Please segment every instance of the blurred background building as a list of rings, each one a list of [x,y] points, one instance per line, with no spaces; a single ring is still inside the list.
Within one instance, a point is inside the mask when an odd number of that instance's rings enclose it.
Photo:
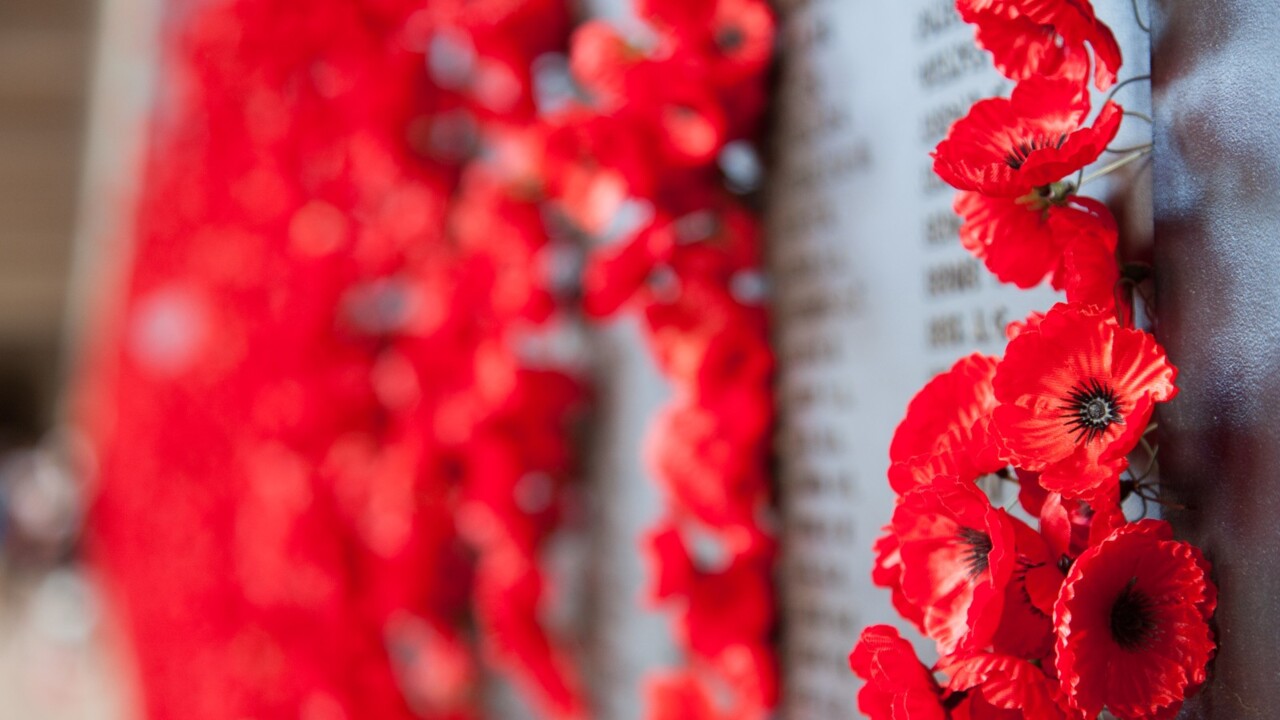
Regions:
[[[6,0],[0,4],[0,159],[0,246],[3,252],[0,276],[0,444],[29,443],[48,428],[55,399],[56,376],[62,359],[59,353],[70,267],[84,132],[93,5],[89,0]]]
[[[100,627],[92,591],[75,559],[79,501],[65,462],[66,439],[55,430],[61,380],[65,375],[68,302],[84,152],[96,4],[90,0],[5,0],[0,3],[0,511],[0,698],[0,720],[103,720],[119,717],[118,681],[105,671],[117,663],[105,662],[100,650]]]

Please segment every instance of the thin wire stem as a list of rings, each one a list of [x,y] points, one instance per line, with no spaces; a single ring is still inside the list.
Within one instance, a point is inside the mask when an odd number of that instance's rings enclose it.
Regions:
[[[1124,309],[1125,305],[1125,292],[1133,289],[1133,281],[1126,278],[1120,278],[1113,287],[1113,298],[1115,302],[1120,323],[1122,327],[1133,328],[1135,320],[1134,313],[1131,309],[1126,316]]]
[[[1143,480],[1150,476],[1153,470],[1157,467],[1158,453],[1159,447],[1153,448],[1144,437],[1139,440],[1148,454],[1148,461],[1145,468],[1141,474],[1137,479],[1139,481]]]
[[[1163,499],[1156,495],[1147,496],[1147,490],[1134,490],[1140,497],[1145,497],[1154,503],[1162,507],[1174,510],[1187,510],[1188,506]],[[1148,485],[1138,486],[1143,488],[1150,487],[1155,487]]]
[[[1152,76],[1148,75],[1141,75],[1129,78],[1116,84],[1111,90],[1106,99],[1108,102],[1112,100],[1121,89],[1133,83],[1146,80],[1150,80]]]
[[[1148,34],[1152,31],[1148,24],[1144,24],[1141,18],[1138,5],[1138,0],[1132,0],[1132,4],[1135,20],[1139,28]]]
[[[1141,514],[1139,519],[1146,519],[1149,515],[1148,499],[1145,494],[1135,491],[1135,495],[1141,500]]]
[[[1142,302],[1146,314],[1149,318],[1154,316],[1153,310],[1155,306],[1154,299],[1141,285],[1135,285],[1135,292],[1137,296]]]
[[[1142,147],[1132,154],[1113,162],[1086,176],[1083,176],[1076,188],[1081,187],[1091,181],[1097,179],[1117,170],[1149,154],[1151,151],[1152,146],[1149,144]]]
[[[1145,121],[1149,124],[1154,124],[1154,120],[1147,114],[1136,111],[1127,110],[1123,112],[1123,116],[1134,117]]]
[[[1133,146],[1117,148],[1108,147],[1103,151],[1112,154],[1123,154],[1143,150],[1149,150],[1153,147],[1151,143],[1144,144]]]

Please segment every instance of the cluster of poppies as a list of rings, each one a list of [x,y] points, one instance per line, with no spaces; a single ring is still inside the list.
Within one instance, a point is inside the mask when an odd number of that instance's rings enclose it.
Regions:
[[[655,601],[676,613],[675,637],[684,654],[685,667],[656,675],[646,684],[648,718],[762,718],[777,703],[772,576],[776,544],[765,525],[771,505],[769,462],[772,415],[771,374],[773,359],[768,345],[758,209],[753,204],[759,168],[754,148],[760,136],[776,24],[765,0],[637,0],[634,25],[587,22],[573,35],[568,65],[582,96],[549,120],[547,179],[551,206],[590,239],[583,281],[584,310],[599,318],[623,312],[638,314],[656,362],[671,384],[674,396],[658,418],[648,441],[648,464],[663,488],[665,516],[647,538]]]
[[[1103,91],[1114,85],[1121,57],[1112,33],[1084,0],[958,0],[957,7],[1001,72],[1017,83],[1009,98],[981,99],[934,150],[935,172],[956,189],[962,242],[1002,281],[1028,288],[1048,279],[1068,300],[1012,326],[1004,358],[970,355],[930,381],[912,400],[891,444],[889,481],[898,497],[891,522],[877,543],[873,582],[890,590],[897,611],[935,644],[939,661],[930,669],[892,626],[867,628],[849,658],[853,671],[865,681],[857,702],[868,717],[930,719],[981,717],[1093,720],[1105,709],[1121,720],[1174,717],[1186,697],[1204,683],[1215,645],[1209,623],[1217,601],[1209,566],[1197,548],[1176,540],[1165,521],[1125,519],[1120,502],[1132,492],[1145,492],[1146,474],[1129,468],[1129,457],[1139,446],[1147,448],[1154,405],[1174,398],[1176,371],[1150,333],[1131,327],[1133,313],[1120,289],[1116,223],[1103,203],[1078,195],[1081,169],[1097,159],[1117,133],[1123,110],[1108,100],[1090,122],[1090,84]],[[992,504],[982,485],[1015,482],[1022,516]]]
[[[586,713],[580,683],[547,621],[547,581],[539,564],[576,472],[574,434],[586,397],[558,343],[575,323],[575,304],[550,271],[556,253],[525,166],[491,161],[535,124],[534,59],[567,48],[570,15],[562,1],[236,0],[197,4],[170,25],[153,138],[141,185],[132,265],[121,307],[105,311],[84,384],[82,420],[99,449],[89,538],[131,639],[146,717],[465,718],[482,716],[487,673],[506,672],[546,714],[569,717]]]
[[[160,103],[141,185],[131,272],[120,305],[104,311],[82,385],[80,418],[99,451],[90,541],[133,642],[147,717],[468,718],[483,716],[495,672],[508,676],[528,704],[547,717],[584,717],[589,705],[542,562],[552,535],[569,513],[587,388],[580,350],[585,321],[634,311],[675,391],[649,442],[652,470],[662,483],[668,511],[646,544],[653,566],[653,601],[673,608],[684,664],[647,684],[648,715],[657,718],[762,718],[777,701],[768,462],[772,407],[758,211],[759,140],[775,27],[765,0],[639,0],[631,25],[574,24],[563,0],[235,0],[196,5],[169,26]]]

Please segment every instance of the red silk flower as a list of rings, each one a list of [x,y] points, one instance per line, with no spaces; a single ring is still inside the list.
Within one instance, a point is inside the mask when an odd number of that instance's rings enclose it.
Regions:
[[[744,389],[736,393],[743,402],[723,404],[699,402],[697,398],[682,397],[662,411],[653,425],[646,443],[647,458],[660,483],[685,511],[710,526],[729,529],[751,527],[759,504],[768,499],[768,485],[757,448],[761,437],[767,437],[769,414],[767,395]]]
[[[1123,113],[1118,104],[1108,100],[1091,126],[1084,126],[1090,107],[1087,94],[1078,84],[1065,80],[1035,77],[1019,83],[1009,98],[991,98],[977,102],[967,115],[954,123],[947,136],[934,151],[934,171],[944,181],[956,188],[1001,197],[1021,197],[1035,189],[1058,181],[1096,160],[1118,132]]]
[[[1114,250],[1108,249],[1110,230],[1104,225],[1088,224],[1080,230],[1083,234],[1065,248],[1062,262],[1056,269],[1051,279],[1051,286],[1064,292],[1069,303],[1093,305],[1115,309],[1118,317],[1129,310],[1129,302],[1123,293],[1117,294],[1117,288],[1120,278],[1120,266]]]
[[[1059,201],[1037,194],[1027,198],[992,197],[975,192],[959,192],[955,198],[954,209],[964,219],[959,236],[964,247],[981,260],[998,279],[1025,289],[1037,285],[1049,276],[1055,289],[1066,291],[1069,302],[1108,306],[1114,303],[1114,288],[1120,274],[1114,253],[1119,238],[1116,223],[1106,206],[1092,198],[1070,196]]]
[[[1208,565],[1196,547],[1173,540],[1171,527],[1164,521],[1144,520],[1123,526],[1075,560],[1054,610],[1057,630],[1057,671],[1073,706],[1093,718],[1105,707],[1120,720],[1175,717],[1185,697],[1206,680],[1206,666],[1214,651],[1214,638],[1208,624],[1216,605],[1216,589],[1208,576]]]
[[[637,118],[641,128],[649,133],[643,140],[648,148],[655,145],[663,151],[662,159],[666,167],[703,165],[711,161],[725,141],[727,122],[722,104],[712,87],[678,58],[662,57],[634,44],[604,21],[591,21],[575,31],[571,53],[571,66],[578,81],[592,93],[595,104],[607,114]]]
[[[755,281],[761,257],[758,214],[726,191],[714,164],[728,140],[756,137],[764,107],[765,69],[772,46],[773,24],[766,0],[639,0],[636,10],[647,29],[642,35],[624,36],[604,24],[588,24],[574,36],[569,67],[590,100],[555,116],[548,142],[545,191],[562,215],[603,244],[590,254],[584,280],[584,304],[589,314],[603,316],[626,310],[642,317],[649,351],[674,388],[674,398],[654,425],[645,452],[670,506],[672,528],[665,523],[654,532],[650,550],[658,580],[654,595],[673,610],[683,669],[650,681],[647,694],[648,718],[754,718],[768,716],[778,697],[777,666],[773,648],[772,550],[760,523],[769,501],[769,431],[773,411],[769,375],[774,361],[767,341],[767,316]],[[717,559],[704,562],[695,527],[718,542]]]
[[[1005,76],[1015,80],[1023,80],[1033,76],[1069,76],[1088,72],[1087,44],[1094,48],[1094,82],[1103,91],[1115,83],[1121,60],[1121,51],[1111,30],[1097,18],[1088,0],[957,0],[956,7],[964,21],[976,26],[977,44],[992,53],[995,65]]]
[[[572,36],[570,52],[571,69],[576,80],[593,95],[595,102],[610,110],[615,110],[639,90],[638,80],[647,64],[645,49],[633,43],[611,24],[602,20],[590,20],[577,27]]]
[[[864,629],[849,658],[850,667],[865,683],[858,693],[858,709],[871,720],[975,720],[979,718],[995,720],[1060,720],[1068,716],[1059,705],[1057,683],[1031,662],[1004,655],[981,653],[959,660],[942,662],[937,670],[951,677],[944,689],[921,662],[910,645],[891,626],[877,625]]]
[[[1018,467],[1040,472],[1039,482],[1047,491],[1063,493],[1064,497],[1118,501],[1118,475],[1127,465],[1127,454],[1135,447],[1144,432],[1155,402],[1167,401],[1176,395],[1176,371],[1150,334],[1120,327],[1114,318],[1094,307],[1058,304],[1047,313],[1036,329],[1024,331],[1011,341],[993,382],[998,405],[993,412],[994,424],[1004,446],[1008,460]]]
[[[710,64],[710,75],[717,85],[727,85],[740,80],[757,76],[766,69],[772,56],[775,22],[766,2],[759,0],[638,0],[639,14],[682,39],[679,49]]]
[[[651,196],[657,183],[658,169],[653,156],[644,148],[645,128],[634,116],[620,114],[596,115],[583,108],[572,107],[558,114],[550,120],[551,128],[547,135],[544,168],[547,192],[556,208],[586,233],[599,237],[607,235],[628,199]]]
[[[912,623],[921,633],[925,632],[923,622],[924,618],[922,610],[911,603],[902,591],[902,564],[899,540],[890,524],[882,530],[883,534],[874,542],[873,549],[876,555],[872,573],[872,582],[877,586],[891,590],[891,599],[894,607],[901,617]]]
[[[761,648],[749,650],[740,647],[729,653],[719,669],[703,664],[697,664],[682,670],[651,675],[645,680],[646,710],[644,717],[648,720],[764,720],[773,714],[771,709],[777,701],[776,670],[771,651]]]
[[[849,658],[851,670],[866,682],[858,693],[858,709],[871,720],[945,720],[948,716],[942,705],[942,690],[930,672],[918,659],[912,646],[902,639],[894,627],[877,625],[864,629]]]
[[[940,655],[948,655],[988,646],[1000,620],[1005,589],[1015,570],[1015,531],[1012,519],[1003,509],[993,508],[986,496],[971,482],[942,477],[903,496],[895,510],[891,527],[900,544],[902,597],[922,611],[925,631],[937,644]]]
[[[939,664],[938,671],[951,677],[947,684],[949,705],[955,704],[952,718],[1004,720],[1065,720],[1069,715],[1060,704],[1058,683],[1032,662],[1011,656],[992,653],[980,653],[959,661]],[[957,705],[956,698],[964,698]]]
[[[703,530],[702,540],[722,557],[698,559],[675,523],[651,531],[646,549],[657,583],[653,590],[653,599],[660,604],[677,598],[688,600],[681,604],[679,625],[685,645],[696,655],[710,661],[717,661],[727,651],[738,645],[767,645],[773,620],[774,606],[768,572],[772,554],[766,542],[741,552]],[[697,524],[689,523],[691,533]],[[717,567],[702,567],[713,562]]]
[[[1016,518],[1008,518],[1014,532],[1017,563],[1006,587],[998,627],[992,639],[992,647],[997,652],[1033,660],[1042,659],[1049,655],[1053,644],[1052,611],[1063,576],[1045,540],[1031,528]],[[874,585],[891,589],[894,607],[902,617],[924,632],[924,611],[907,598],[902,586],[904,568],[898,536],[893,533],[891,524],[873,546],[876,556],[872,577]]]
[[[998,359],[975,353],[959,360],[946,372],[938,375],[919,391],[909,404],[906,415],[895,431],[889,452],[892,465],[889,474],[890,482],[896,493],[904,493],[943,474],[970,480],[1002,468],[1006,464],[999,458],[990,429],[990,412],[996,405],[991,383]]]
[[[1007,586],[1000,624],[993,638],[992,648],[995,652],[1028,660],[1042,660],[1051,656],[1053,642],[1052,611],[1064,574],[1041,535],[1025,523],[1015,518],[1011,518],[1016,538],[1016,568]]]
[[[734,715],[717,706],[704,684],[694,673],[687,671],[650,677],[647,682],[645,690],[647,698],[648,720],[726,720]]]

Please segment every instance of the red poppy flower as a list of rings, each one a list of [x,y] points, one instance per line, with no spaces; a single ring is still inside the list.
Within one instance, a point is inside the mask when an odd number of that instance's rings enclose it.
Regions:
[[[1065,499],[1061,493],[1047,491],[1039,484],[1039,473],[1018,468],[1019,493],[1018,502],[1028,514],[1039,517],[1040,534],[1047,546],[1050,559],[1064,568],[1085,550],[1110,534],[1113,530],[1127,522],[1118,504],[1102,503],[1094,507],[1079,499]],[[1054,597],[1047,605],[1050,613]]]
[[[1007,340],[1011,341],[1023,333],[1037,329],[1044,316],[1043,312],[1034,311],[1028,314],[1024,319],[1010,322],[1006,327],[1005,332]]]
[[[958,705],[953,717],[1004,719],[1063,720],[1068,716],[1058,704],[1058,684],[1037,666],[1024,659],[995,653],[982,653],[958,661],[939,664],[938,671],[951,677],[946,686],[951,698],[963,696],[964,711]]]
[[[938,671],[951,677],[945,688],[941,687],[927,667],[922,664],[910,643],[902,639],[895,628],[883,624],[865,628],[849,658],[851,670],[866,682],[858,694],[858,709],[871,720],[943,720],[954,719],[1015,720],[1060,720],[1069,716],[1059,704],[1058,684],[1031,662],[1015,657],[992,653],[980,653],[961,659],[946,659],[939,664]]]
[[[1067,246],[1063,256],[1063,261],[1055,273],[1051,281],[1052,286],[1064,292],[1069,303],[1084,305],[1093,305],[1114,310],[1120,318],[1120,312],[1127,313],[1130,308],[1127,296],[1117,293],[1117,286],[1120,279],[1120,267],[1116,254],[1106,249],[1105,243],[1082,239]]]
[[[574,33],[571,63],[575,77],[593,94],[593,103],[603,114],[639,117],[650,141],[658,144],[667,163],[678,166],[703,165],[713,159],[725,141],[727,121],[720,99],[696,67],[664,54],[649,53],[634,44],[607,23],[592,20]]]
[[[708,29],[711,41],[720,60],[716,67],[716,76],[722,84],[752,76],[761,76],[766,69],[773,54],[775,22],[769,3],[758,0],[719,0]]]
[[[1016,518],[1009,518],[1014,528],[1017,559],[1015,568],[1005,591],[1004,604],[998,628],[991,642],[995,651],[1028,659],[1041,659],[1049,655],[1053,645],[1052,611],[1063,577],[1050,545],[1034,530]],[[894,607],[902,617],[924,632],[922,610],[907,600],[902,590],[901,581],[903,568],[898,538],[890,529],[874,543],[876,558],[872,573],[873,583],[891,590]]]
[[[645,683],[648,720],[764,720],[770,716],[777,701],[777,669],[769,649],[740,647],[728,651],[721,662],[711,665],[696,662],[686,670],[650,676]]]
[[[996,403],[991,383],[998,359],[975,353],[959,360],[947,371],[936,376],[917,393],[908,406],[907,414],[895,431],[889,452],[891,461],[890,482],[896,492],[904,493],[940,474],[952,475],[971,480],[1004,467],[989,429],[989,416]]]
[[[971,482],[942,477],[903,496],[893,515],[892,528],[899,541],[902,567],[901,585],[904,598],[922,611],[925,631],[937,644],[941,656],[988,646],[1000,620],[1005,589],[1015,571],[1015,529],[1006,511],[992,507],[986,496]]]
[[[1042,537],[1050,550],[1051,560],[1063,563],[1076,559],[1089,546],[1089,528],[1091,528],[1094,512],[1087,504],[1078,500],[1062,500],[1061,493],[1046,491],[1039,483],[1039,474],[1031,471],[1018,471],[1019,484],[1018,501],[1025,511],[1037,516]],[[1048,605],[1052,612],[1053,600]],[[1103,537],[1111,533],[1109,528]]]
[[[1121,51],[1110,29],[1097,18],[1089,0],[956,0],[957,9],[964,21],[976,25],[977,44],[992,53],[996,66],[1007,78],[1021,80],[1034,76],[1049,76],[1088,71],[1087,44],[1093,48],[1095,64],[1095,83],[1100,91],[1114,85],[1121,62]]]
[[[601,116],[580,108],[574,108],[556,115],[546,141],[545,173],[548,194],[556,200],[556,207],[585,231],[596,236],[604,236],[628,199],[649,197],[654,193],[658,170],[655,159],[647,147],[644,129],[634,117],[618,115]]]
[[[1155,402],[1167,401],[1176,395],[1176,371],[1150,333],[1120,328],[1114,318],[1095,307],[1060,304],[1050,310],[1036,329],[1022,332],[1010,343],[993,382],[998,405],[992,415],[1008,460],[1016,466],[1040,472],[1039,482],[1047,491],[1060,492],[1067,498],[1081,498],[1113,504],[1118,500],[1118,475],[1127,465],[1127,454],[1135,447],[1145,430]]]
[[[714,160],[726,141],[728,121],[723,107],[716,97],[703,86],[686,78],[668,77],[660,84],[664,91],[651,117],[664,157],[668,164],[678,167],[703,166]]]
[[[647,680],[645,689],[649,720],[725,720],[733,716],[717,706],[708,690],[694,673],[686,671],[652,677]]]
[[[658,26],[681,35],[691,35],[703,30],[709,21],[717,0],[635,0],[634,4],[637,15]]]
[[[849,658],[851,670],[866,682],[858,693],[858,709],[871,720],[947,720],[948,714],[942,704],[942,690],[928,669],[918,659],[912,646],[900,636],[895,628],[885,625],[876,625],[864,629]]]
[[[562,47],[571,21],[568,7],[560,0],[437,0],[428,4],[405,3],[400,0],[386,0],[380,4],[396,8],[395,12],[411,12],[404,29],[408,45],[417,47],[421,42],[413,42],[433,28],[440,27],[458,28],[478,37],[497,37],[520,45],[530,57]]]
[[[959,192],[955,198],[954,209],[964,220],[960,230],[961,243],[985,264],[998,279],[1025,289],[1037,285],[1049,276],[1054,288],[1066,291],[1070,302],[1108,306],[1114,303],[1114,288],[1119,274],[1115,253],[1119,234],[1114,219],[1104,204],[1090,198],[1071,196],[1059,200],[1038,191],[1021,198],[993,197],[974,192]]]
[[[995,652],[1029,660],[1040,660],[1050,655],[1053,644],[1052,612],[1064,575],[1044,538],[1029,526],[1016,518],[1010,518],[1015,530],[1017,562],[1014,573],[1006,589],[1004,606],[999,627],[993,639],[992,647]]]
[[[647,336],[659,366],[664,373],[678,382],[690,385],[701,394],[741,390],[742,386],[763,387],[760,383],[772,367],[772,356],[765,339],[767,335],[764,308],[737,300],[732,288],[711,278],[686,275],[675,278],[669,286],[651,285],[644,313]],[[669,294],[679,294],[673,299],[663,298]]]
[[[909,601],[903,593],[901,584],[902,572],[902,565],[899,540],[892,530],[892,524],[883,528],[883,533],[872,546],[876,556],[872,572],[872,582],[877,586],[889,589],[895,610],[905,619],[913,624],[921,633],[925,632],[923,624],[923,612]]]
[[[1092,126],[1082,126],[1090,111],[1088,96],[1079,85],[1068,81],[1035,77],[1019,83],[1009,98],[992,98],[977,102],[965,117],[955,122],[933,153],[935,174],[955,188],[1001,197],[1021,197],[1035,189],[1058,181],[1096,160],[1118,132],[1123,115],[1120,106],[1110,101],[1104,106]]]
[[[772,627],[774,606],[770,580],[772,543],[760,536],[742,552],[723,539],[706,534],[704,552],[722,557],[698,559],[680,529],[668,520],[648,534],[646,550],[652,565],[651,575],[657,579],[653,593],[654,602],[683,599],[679,626],[686,645],[692,652],[708,660],[715,660],[733,646],[766,644]],[[703,567],[713,563],[719,567]]]
[[[771,565],[767,558],[757,558],[738,556],[724,571],[699,575],[688,597],[689,604],[682,623],[684,636],[691,652],[710,660],[715,660],[735,646],[767,644],[773,620],[773,589],[771,583]]]
[[[624,103],[636,88],[636,76],[641,73],[646,60],[646,51],[629,41],[610,23],[600,20],[591,20],[580,25],[573,33],[570,51],[571,70],[577,81],[594,94],[594,101],[605,110],[611,110]]]
[[[473,650],[465,635],[446,625],[401,610],[390,615],[384,631],[397,682],[405,696],[420,714],[436,717],[455,717],[465,712],[476,690],[479,672]]]
[[[683,398],[665,409],[655,422],[646,441],[646,459],[664,487],[686,512],[711,526],[724,528],[753,526],[759,508],[767,501],[769,489],[761,450],[768,431],[769,407],[767,392],[740,387],[734,393],[727,393],[714,405],[707,405],[690,398]]]
[[[483,628],[482,637],[491,658],[510,673],[545,714],[557,717],[584,717],[584,697],[574,666],[555,644],[548,630],[542,623],[545,582],[534,561],[514,548],[503,548],[485,553],[478,566],[474,603],[477,619]]]
[[[587,264],[582,273],[584,311],[593,317],[602,318],[612,315],[636,296],[649,278],[655,267],[669,259],[676,242],[672,222],[659,217],[630,237],[594,250],[587,258]]]
[[[722,87],[763,72],[772,56],[775,22],[767,3],[756,0],[638,0],[637,9],[640,16],[675,34],[679,52],[693,53],[697,60],[709,61],[716,84]]]
[[[1104,706],[1120,720],[1143,718],[1173,718],[1188,692],[1206,681],[1206,666],[1214,651],[1214,639],[1208,623],[1216,605],[1216,590],[1208,576],[1208,566],[1199,551],[1191,545],[1173,540],[1171,527],[1164,521],[1144,520],[1121,527],[1077,559],[1068,574],[1054,611],[1058,634],[1056,667],[1072,706],[1095,718]]]

